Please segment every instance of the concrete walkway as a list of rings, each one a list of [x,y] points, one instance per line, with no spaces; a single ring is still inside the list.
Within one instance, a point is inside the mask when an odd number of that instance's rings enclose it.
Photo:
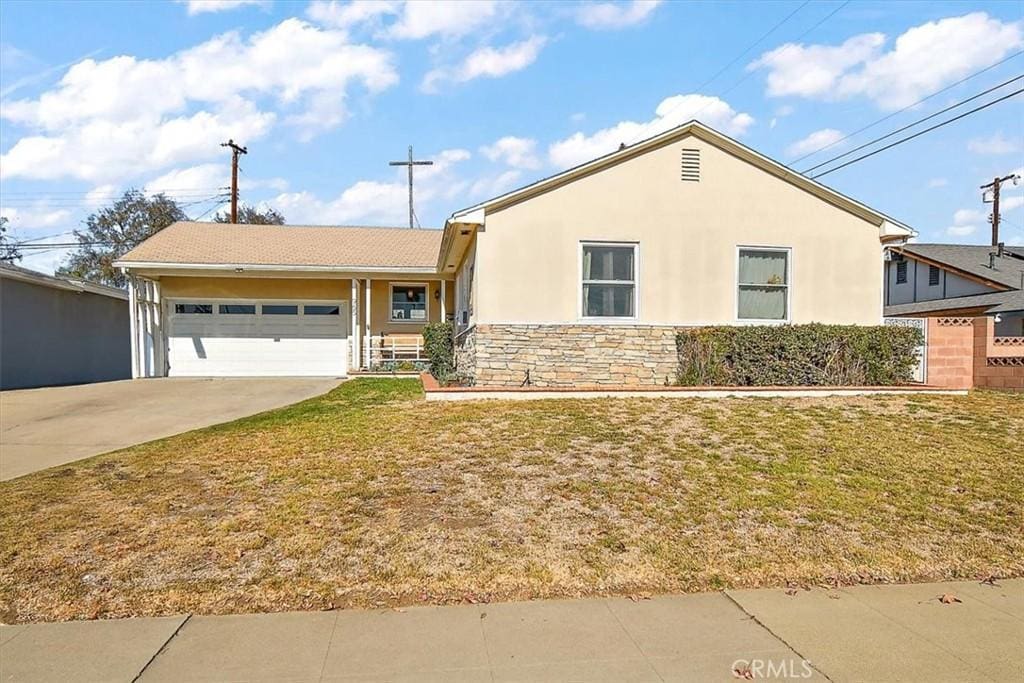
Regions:
[[[792,595],[778,589],[661,597],[635,601],[625,598],[593,599],[379,610],[120,620],[0,627],[0,680],[7,681],[328,681],[649,681],[736,680],[735,668],[755,678],[851,681],[965,681],[1020,680],[1024,645],[1024,580],[1007,580],[993,586],[970,582],[802,591]],[[945,604],[937,598],[951,592],[961,601]]]
[[[221,423],[286,405],[327,392],[341,381],[335,378],[158,378],[0,392],[0,481],[106,452],[202,427]]]

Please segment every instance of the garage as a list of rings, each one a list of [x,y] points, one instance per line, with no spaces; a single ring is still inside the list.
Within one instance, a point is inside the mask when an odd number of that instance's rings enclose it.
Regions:
[[[225,376],[342,376],[347,373],[349,348],[348,303],[343,301],[239,300],[175,299],[167,301],[167,353],[168,375],[180,377]]]

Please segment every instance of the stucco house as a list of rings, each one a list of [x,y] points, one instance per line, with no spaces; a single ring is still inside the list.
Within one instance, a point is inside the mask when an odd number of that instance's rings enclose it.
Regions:
[[[527,381],[536,386],[663,384],[675,371],[674,329],[692,325],[820,323],[876,325],[883,323],[884,247],[905,242],[914,233],[908,226],[810,179],[695,121],[451,215],[442,230],[175,223],[117,261],[130,277],[136,375],[297,374],[342,374],[402,358],[418,358],[418,336],[426,321],[454,319],[459,371],[481,385],[517,386]]]
[[[5,390],[117,380],[131,377],[130,367],[128,294],[123,290],[85,281],[52,276],[11,264],[0,264],[0,389]]]

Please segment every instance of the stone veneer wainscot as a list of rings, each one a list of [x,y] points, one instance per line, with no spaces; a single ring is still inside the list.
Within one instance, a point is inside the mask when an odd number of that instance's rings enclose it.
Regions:
[[[565,324],[482,324],[465,331],[456,340],[457,372],[474,378],[475,385],[515,387],[522,385],[529,369],[530,384],[537,387],[604,386],[657,386],[674,383],[678,366],[676,347],[676,327],[619,324],[609,325]]]

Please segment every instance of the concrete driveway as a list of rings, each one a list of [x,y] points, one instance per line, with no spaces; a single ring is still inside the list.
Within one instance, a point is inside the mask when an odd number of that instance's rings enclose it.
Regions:
[[[339,378],[161,378],[0,392],[0,480],[8,480],[36,471],[136,444],[235,419],[293,403],[325,393],[339,384]]]

